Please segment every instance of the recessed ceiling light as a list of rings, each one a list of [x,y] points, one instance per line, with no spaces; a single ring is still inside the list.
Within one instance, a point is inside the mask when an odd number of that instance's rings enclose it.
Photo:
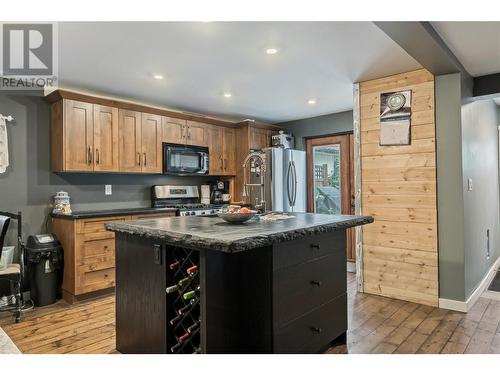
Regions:
[[[154,74],[153,77],[158,80],[160,80],[164,79],[164,76],[159,74]]]
[[[232,96],[232,94],[227,92],[228,93],[224,93],[223,96],[226,98],[231,98]]]
[[[271,55],[278,53],[278,49],[276,48],[267,48],[266,50],[266,54]]]
[[[308,104],[312,105],[316,104],[316,100],[314,99],[309,99],[308,102]]]

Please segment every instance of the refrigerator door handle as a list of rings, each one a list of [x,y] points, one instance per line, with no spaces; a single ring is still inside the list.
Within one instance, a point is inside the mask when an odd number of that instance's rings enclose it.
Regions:
[[[297,177],[297,173],[295,163],[296,162],[292,161],[293,173],[293,179],[294,177],[293,186],[293,199],[292,206],[295,206],[297,195],[297,183],[298,185]]]
[[[289,205],[292,206],[292,197],[290,193],[291,183],[291,178],[290,180],[292,167],[292,162],[289,162],[287,170],[287,194]]]

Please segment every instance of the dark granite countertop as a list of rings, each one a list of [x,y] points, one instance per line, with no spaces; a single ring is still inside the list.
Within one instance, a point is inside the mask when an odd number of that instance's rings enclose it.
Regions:
[[[76,211],[69,215],[57,214],[51,214],[51,217],[55,218],[59,218],[72,220],[79,219],[101,217],[117,216],[124,215],[156,214],[164,212],[175,212],[178,210],[174,208],[158,208],[146,207],[144,208],[113,209],[107,210]]]
[[[369,216],[337,215],[327,215],[304,213],[298,213],[292,218],[280,221],[252,221],[242,224],[230,224],[217,217],[177,217],[124,222],[108,223],[106,226],[108,230],[155,238],[171,244],[199,249],[217,250],[227,252],[238,252],[269,245],[279,242],[290,241],[304,236],[333,231],[373,222],[373,218]]]

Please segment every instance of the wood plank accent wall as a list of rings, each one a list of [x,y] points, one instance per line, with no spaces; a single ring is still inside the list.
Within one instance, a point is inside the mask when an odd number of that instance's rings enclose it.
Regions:
[[[375,223],[363,227],[363,272],[365,292],[434,306],[438,306],[438,258],[437,233],[436,176],[434,78],[428,71],[423,69],[360,83],[360,107],[361,179],[362,209],[363,214],[375,216]],[[399,90],[412,89],[411,146],[379,146],[380,112],[380,94]]]

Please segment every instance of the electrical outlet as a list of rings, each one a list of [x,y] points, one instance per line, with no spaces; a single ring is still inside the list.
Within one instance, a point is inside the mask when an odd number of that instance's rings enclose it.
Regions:
[[[472,191],[473,189],[472,180],[473,179],[469,178],[467,180],[468,191]]]
[[[112,195],[112,185],[105,185],[105,195]]]

